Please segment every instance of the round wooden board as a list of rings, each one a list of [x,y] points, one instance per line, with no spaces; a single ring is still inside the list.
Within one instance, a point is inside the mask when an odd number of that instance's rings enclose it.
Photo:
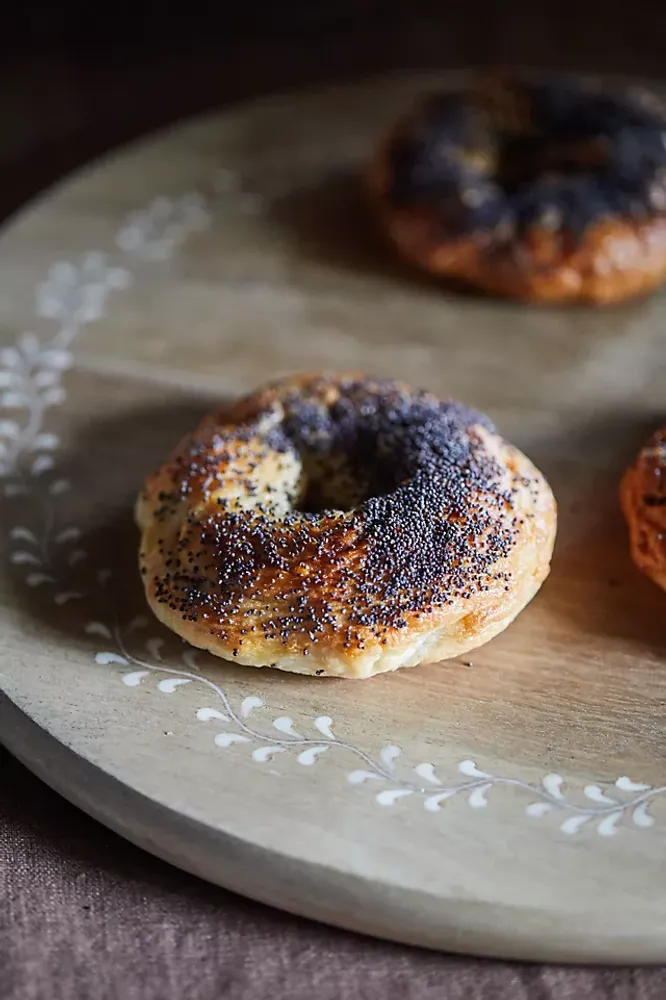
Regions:
[[[397,264],[372,230],[359,193],[358,171],[379,131],[395,113],[438,78],[410,75],[266,100],[179,127],[110,159],[43,198],[6,231],[0,247],[0,378],[7,556],[2,572],[1,737],[10,749],[57,790],[139,845],[199,875],[276,906],[357,930],[430,947],[540,960],[634,962],[666,961],[665,758],[666,641],[663,594],[633,569],[616,497],[619,473],[661,415],[666,359],[664,295],[610,310],[545,310],[450,293]],[[131,504],[144,475],[213,402],[285,371],[351,367],[402,378],[479,407],[546,472],[559,499],[560,526],[552,574],[535,601],[504,634],[468,657],[360,682],[308,679],[222,663],[192,651],[152,621],[140,594]]]

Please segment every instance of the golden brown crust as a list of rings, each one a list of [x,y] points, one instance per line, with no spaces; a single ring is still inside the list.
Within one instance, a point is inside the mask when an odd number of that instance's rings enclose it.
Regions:
[[[629,527],[631,555],[637,567],[661,587],[666,590],[666,427],[656,431],[639,453],[635,461],[626,471],[621,481],[620,492],[621,506]]]
[[[615,211],[602,211],[572,239],[563,219],[553,221],[552,212],[544,211],[544,224],[532,224],[518,235],[513,232],[511,221],[501,222],[495,229],[468,231],[446,231],[446,211],[429,201],[397,202],[392,196],[393,178],[392,159],[395,148],[407,139],[424,112],[425,102],[397,123],[381,143],[367,167],[366,184],[373,211],[390,242],[405,260],[435,275],[464,283],[487,293],[537,303],[580,303],[610,304],[651,292],[666,280],[666,170],[657,170],[653,184],[646,180],[642,207],[633,215]],[[591,160],[599,144],[589,144]]]
[[[137,521],[141,530],[141,566],[148,602],[159,619],[194,645],[245,664],[319,675],[359,677],[456,655],[483,643],[506,627],[534,595],[548,573],[556,525],[555,501],[545,479],[521,453],[503,441],[479,414],[396,383],[376,382],[353,375],[306,375],[284,380],[211,415],[148,481],[137,503]]]

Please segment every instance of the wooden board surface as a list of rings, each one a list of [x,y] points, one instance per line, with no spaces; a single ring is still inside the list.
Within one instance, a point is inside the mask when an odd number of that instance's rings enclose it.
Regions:
[[[202,876],[287,909],[370,933],[434,947],[533,959],[651,961],[666,959],[664,730],[666,671],[663,594],[633,570],[617,501],[618,475],[663,412],[665,296],[604,311],[546,310],[451,294],[396,263],[372,230],[359,194],[357,173],[381,127],[436,77],[404,76],[268,100],[177,128],[83,173],[35,205],[6,231],[0,247],[0,368],[5,475],[0,737],[20,758],[65,795],[140,845]],[[319,367],[355,368],[402,378],[479,407],[546,472],[561,506],[553,573],[534,602],[508,631],[469,657],[362,682],[314,681],[224,664],[192,652],[153,623],[141,599],[130,507],[142,477],[212,403],[280,373]]]

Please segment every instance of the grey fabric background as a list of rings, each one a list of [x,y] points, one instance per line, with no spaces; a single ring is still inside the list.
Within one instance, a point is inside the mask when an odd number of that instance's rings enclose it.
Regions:
[[[666,36],[666,5],[659,0],[592,0],[545,5],[519,0],[456,5],[416,0],[339,0],[333,5],[300,0],[211,6],[200,13],[191,3],[177,13],[149,0],[126,7],[65,0],[52,6],[39,2],[0,5],[0,218],[69,170],[118,143],[179,117],[257,92],[405,66],[513,63],[664,75],[663,40]],[[666,998],[666,969],[616,970],[540,967],[442,956],[365,939],[299,920],[240,899],[174,870],[120,840],[58,798],[0,749],[0,1000],[339,1000],[654,1000]]]
[[[662,1000],[666,995],[666,969],[610,970],[533,966],[444,956],[377,941],[317,925],[241,899],[188,876],[129,845],[60,799],[4,752],[0,751],[0,996],[4,1000],[283,1000],[558,1000]]]

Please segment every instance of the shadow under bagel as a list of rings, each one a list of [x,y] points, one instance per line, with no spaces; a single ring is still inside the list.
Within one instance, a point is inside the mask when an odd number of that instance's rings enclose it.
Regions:
[[[286,239],[298,255],[314,263],[355,276],[374,279],[379,283],[441,299],[443,303],[454,301],[458,309],[475,303],[486,304],[507,314],[517,307],[511,296],[500,295],[453,276],[435,273],[406,258],[391,244],[378,221],[368,199],[363,168],[330,170],[320,178],[275,197],[267,206],[267,216],[282,240]],[[596,306],[575,301],[553,302],[528,301],[520,303],[520,309],[534,313],[536,319],[543,314],[559,314],[586,319],[591,313],[604,316],[630,314],[661,291],[656,288],[623,300]]]
[[[343,169],[329,171],[319,179],[280,195],[268,204],[268,217],[282,236],[292,243],[298,252],[321,264],[436,294],[449,294],[464,298],[493,298],[464,283],[432,275],[405,261],[397,254],[383,235],[373,215],[366,193],[362,169]]]

